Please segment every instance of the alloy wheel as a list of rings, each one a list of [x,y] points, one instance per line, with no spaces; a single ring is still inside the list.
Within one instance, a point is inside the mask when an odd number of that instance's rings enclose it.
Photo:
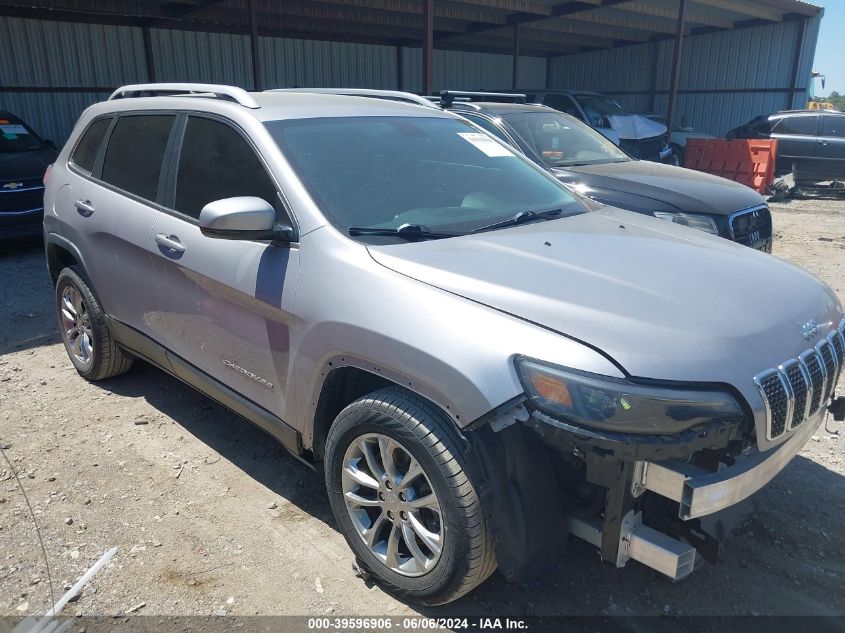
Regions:
[[[89,368],[93,362],[94,354],[94,344],[90,318],[87,305],[78,289],[72,285],[66,285],[62,293],[60,310],[63,329],[63,336],[66,347],[80,365],[85,369]]]
[[[407,576],[420,576],[432,570],[439,559],[443,548],[444,531],[440,504],[428,477],[419,462],[398,440],[380,433],[371,433],[357,437],[345,452],[342,473],[342,488],[347,511],[358,534],[373,555],[394,572]]]

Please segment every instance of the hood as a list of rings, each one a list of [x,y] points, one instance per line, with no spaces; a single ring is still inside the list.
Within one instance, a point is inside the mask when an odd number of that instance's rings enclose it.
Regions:
[[[841,319],[839,302],[828,287],[803,270],[774,257],[701,232],[619,209],[608,208],[575,216],[443,240],[368,247],[375,261],[404,275],[563,334],[602,350],[633,376],[656,379],[728,383],[753,394],[753,376],[800,353],[815,343],[803,339],[800,326],[812,318],[825,325],[823,335]],[[501,332],[501,338],[517,349],[506,330]],[[551,362],[567,365],[567,358],[546,358]],[[454,327],[472,327],[466,322]]]
[[[57,154],[53,149],[46,148],[38,151],[11,153],[0,153],[0,182],[19,180],[42,179],[47,168],[56,158]]]
[[[681,211],[726,216],[736,211],[764,204],[764,198],[747,186],[721,177],[683,168],[651,162],[634,160],[626,162],[601,164],[555,169],[554,173],[562,181],[571,185],[583,185],[586,189],[608,190],[640,196],[671,205]],[[658,206],[653,210],[664,210]],[[591,194],[585,190],[585,196]]]
[[[608,118],[612,127],[619,135],[621,139],[636,140],[657,137],[667,133],[667,126],[642,115],[630,114],[620,114],[618,115],[609,115]]]

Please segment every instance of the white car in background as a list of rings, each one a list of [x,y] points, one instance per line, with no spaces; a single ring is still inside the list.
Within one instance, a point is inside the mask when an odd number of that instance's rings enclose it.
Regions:
[[[693,127],[686,125],[686,121],[682,119],[681,125],[673,124],[670,136],[670,146],[673,151],[673,155],[678,158],[678,165],[682,166],[684,165],[687,143],[689,139],[715,139],[715,136],[705,133],[695,131]],[[647,114],[646,117],[656,122],[666,125],[666,119],[664,116],[655,114]]]

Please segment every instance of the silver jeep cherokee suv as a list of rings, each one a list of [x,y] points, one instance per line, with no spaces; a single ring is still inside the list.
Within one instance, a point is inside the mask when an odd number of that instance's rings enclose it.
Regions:
[[[840,419],[845,399],[833,397],[844,354],[842,306],[828,286],[784,261],[691,229],[580,199],[535,165],[456,115],[420,104],[333,94],[249,93],[233,87],[195,84],[129,85],[85,111],[47,178],[44,229],[61,333],[73,364],[90,381],[127,372],[134,358],[144,359],[207,394],[271,434],[300,459],[324,471],[331,508],[359,566],[392,592],[430,605],[452,601],[481,583],[498,566],[510,580],[524,581],[548,568],[570,534],[595,544],[603,559],[620,567],[633,558],[676,579],[691,572],[697,556],[712,557],[741,503],[783,469],[818,427],[829,408]]]

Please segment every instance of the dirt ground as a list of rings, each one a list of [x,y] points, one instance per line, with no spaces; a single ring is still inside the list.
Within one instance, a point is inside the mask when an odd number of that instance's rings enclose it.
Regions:
[[[113,615],[139,606],[134,613],[208,615],[216,614],[401,615],[421,612],[354,577],[351,553],[334,524],[320,477],[290,457],[268,437],[179,382],[140,362],[125,376],[93,386],[77,376],[60,344],[54,318],[52,290],[39,246],[18,246],[0,256],[0,444],[19,474],[40,528],[56,598],[113,545],[119,553],[64,613]],[[545,614],[845,614],[841,596],[845,580],[845,461],[843,451],[845,424],[829,422],[780,476],[754,498],[755,515],[727,545],[723,562],[706,565],[683,582],[673,583],[635,562],[621,571],[600,563],[593,547],[573,541],[558,569],[529,590],[509,584],[498,574],[464,600],[426,614],[540,615]],[[27,503],[5,460],[0,457],[0,616],[45,612],[51,603],[47,570]],[[795,201],[773,206],[776,231],[775,253],[821,276],[845,300],[845,202]]]

